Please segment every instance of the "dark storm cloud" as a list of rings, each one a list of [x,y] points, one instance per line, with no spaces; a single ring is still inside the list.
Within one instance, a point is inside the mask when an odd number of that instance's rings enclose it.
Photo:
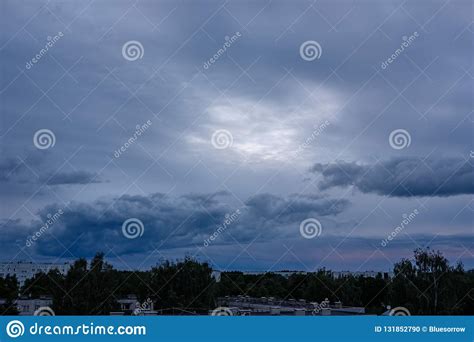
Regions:
[[[390,160],[378,162],[374,164],[363,164],[342,161],[328,164],[315,164],[311,170],[322,175],[324,179],[318,184],[322,190],[338,186],[342,187],[353,186],[365,193],[374,193],[394,197],[437,196],[441,197],[468,194],[474,194],[474,167],[469,160],[455,159],[448,158],[444,159],[396,158]]]
[[[349,205],[349,201],[345,200],[338,200],[328,199],[316,196],[298,195],[292,195],[286,198],[270,194],[260,194],[247,199],[246,204],[249,209],[251,214],[262,218],[275,220],[280,219],[284,222],[287,221],[304,218],[310,213],[314,213],[320,216],[337,215],[346,209]]]
[[[413,138],[409,153],[422,158],[433,151],[447,157],[472,151],[472,54],[470,6],[461,1],[408,2],[399,0],[381,2],[287,1],[271,2],[205,1],[167,2],[147,1],[97,1],[72,7],[56,1],[6,2],[0,48],[3,75],[0,79],[0,134],[3,147],[0,162],[2,218],[21,217],[22,221],[5,220],[9,243],[37,230],[48,216],[59,209],[58,196],[65,201],[75,199],[50,231],[58,240],[45,233],[35,246],[40,254],[54,256],[64,253],[64,246],[81,256],[111,247],[119,254],[135,253],[143,255],[155,246],[178,249],[200,244],[235,207],[221,204],[224,188],[244,202],[241,215],[227,232],[239,241],[250,241],[261,234],[261,240],[283,239],[298,231],[299,222],[308,217],[322,218],[327,233],[334,215],[345,222],[356,222],[374,207],[359,193],[353,194],[349,211],[349,202],[311,195],[319,192],[308,186],[297,196],[305,170],[317,163],[313,170],[323,172],[322,188],[353,186],[364,192],[403,198],[404,203],[416,205],[412,196],[436,196],[436,205],[445,209],[416,222],[419,232],[432,232],[433,224],[446,225],[457,231],[468,232],[467,212],[453,218],[466,205],[464,196],[446,199],[450,195],[472,193],[472,167],[456,160],[425,161],[429,167],[411,158],[371,165],[360,163],[374,156],[400,156],[387,142],[390,132],[399,127],[408,130]],[[54,148],[25,153],[24,146],[31,146],[34,132],[46,127],[57,135]],[[132,216],[141,219],[146,227],[142,239],[126,240],[121,233],[122,222]],[[312,62],[304,61],[298,52],[303,41],[317,40],[323,51],[321,58]],[[233,147],[216,151],[209,140],[216,129],[226,129],[233,135]],[[132,62],[122,56],[122,46],[129,40],[137,40],[144,46],[144,57]],[[151,119],[154,124],[119,157],[109,162],[115,151],[131,140],[137,126]],[[24,67],[59,30],[65,34],[30,70]],[[416,30],[420,36],[384,70],[379,66]],[[206,70],[202,64],[215,55],[236,31],[242,36]],[[223,249],[216,259],[222,258],[236,242],[224,233],[214,242]],[[363,222],[368,237],[378,233],[380,225],[370,218]],[[398,212],[401,200],[394,199],[383,208],[389,213]],[[23,210],[24,202],[31,212],[40,212],[40,220],[26,224],[32,215]],[[275,251],[260,244],[262,256]],[[331,124],[323,131],[314,130],[327,120]],[[297,159],[293,156],[300,146],[306,146]],[[55,185],[34,195],[44,184]],[[359,251],[356,242],[346,252]],[[252,195],[265,184],[264,194]],[[359,161],[355,163],[334,162],[339,159]]]
[[[33,224],[29,225],[22,222],[18,219],[4,219],[0,221],[0,226],[2,233],[0,236],[0,240],[3,247],[12,247],[23,243],[24,246],[25,234],[31,233],[34,225]]]
[[[36,157],[33,159],[25,161],[21,159],[6,158],[0,162],[0,182],[10,183],[46,185],[65,185],[84,184],[101,183],[102,179],[97,174],[90,172],[81,170],[73,171],[60,171],[54,172],[45,170],[47,163],[42,159]]]
[[[0,182],[17,183],[22,183],[35,182],[38,177],[38,175],[44,167],[44,158],[37,155],[33,154],[27,156],[19,157],[20,156],[13,157],[9,157],[5,152],[0,160]]]
[[[9,180],[12,178],[14,170],[19,167],[20,163],[19,162],[12,159],[6,159],[1,161],[0,162],[0,181],[4,182]]]
[[[18,219],[0,219],[0,245],[2,248],[2,252],[5,260],[9,260],[14,257],[18,255],[20,250],[26,246],[27,237],[33,235],[35,231],[35,228],[38,229],[42,226],[34,223],[35,222],[25,223]],[[29,250],[30,254],[33,250]]]
[[[46,184],[51,185],[83,184],[100,183],[101,181],[97,174],[85,171],[75,171],[71,172],[66,172],[54,174],[50,176],[45,178]]]
[[[59,205],[50,205],[42,209],[39,213],[40,220],[34,222],[20,230],[10,233],[14,240],[23,239],[51,215],[60,211],[64,212],[50,228],[51,235],[45,234],[36,243],[37,252],[41,255],[56,255],[64,252],[64,246],[68,247],[78,240],[70,249],[75,255],[90,255],[109,246],[118,255],[147,252],[159,247],[165,249],[189,246],[202,246],[204,239],[208,238],[229,215],[240,210],[229,231],[236,240],[242,243],[250,241],[261,234],[263,242],[286,236],[298,234],[298,227],[302,219],[313,217],[336,216],[348,207],[349,203],[345,200],[334,200],[296,195],[284,198],[268,194],[257,195],[249,199],[242,208],[234,208],[223,204],[217,199],[228,194],[222,193],[185,195],[180,197],[172,197],[162,194],[154,194],[147,196],[125,196],[109,200],[99,200],[92,203],[71,203],[66,207]],[[144,224],[143,236],[136,239],[127,239],[122,232],[122,224],[129,218],[137,218]],[[232,241],[226,234],[217,239],[214,245],[227,244]],[[287,230],[288,225],[293,225],[295,229]]]

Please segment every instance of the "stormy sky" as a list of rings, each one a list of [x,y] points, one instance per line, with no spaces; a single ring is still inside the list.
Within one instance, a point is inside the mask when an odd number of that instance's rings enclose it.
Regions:
[[[100,250],[118,268],[146,268],[162,260],[192,256],[222,270],[313,270],[321,266],[339,270],[389,270],[402,258],[410,258],[414,249],[427,246],[442,251],[452,263],[461,261],[469,268],[474,267],[473,248],[474,175],[473,112],[473,34],[471,1],[132,1],[2,1],[0,112],[0,191],[0,260],[59,261],[91,256]]]

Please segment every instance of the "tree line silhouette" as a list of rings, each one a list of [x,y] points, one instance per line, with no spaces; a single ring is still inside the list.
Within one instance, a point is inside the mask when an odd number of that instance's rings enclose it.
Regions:
[[[386,280],[380,273],[376,278],[350,275],[339,278],[333,277],[330,271],[323,268],[311,273],[296,273],[287,277],[273,273],[254,275],[237,272],[221,272],[221,281],[215,282],[210,264],[187,257],[174,262],[167,261],[147,271],[125,271],[115,269],[105,261],[103,253],[98,253],[89,263],[83,258],[75,260],[67,274],[63,275],[56,270],[46,273],[38,273],[20,288],[15,277],[0,278],[0,297],[6,301],[0,306],[0,312],[4,315],[17,315],[14,302],[18,297],[29,298],[52,297],[52,308],[57,315],[107,315],[111,312],[120,310],[118,300],[132,294],[136,295],[139,302],[153,301],[155,309],[162,314],[182,313],[191,314],[205,314],[217,306],[217,298],[229,295],[247,295],[251,297],[273,297],[283,299],[303,299],[313,302],[320,302],[326,298],[332,301],[341,301],[343,305],[365,307],[368,314],[380,314],[387,310],[387,306],[408,308],[412,315],[468,315],[474,313],[474,270],[466,271],[461,263],[451,266],[448,261],[440,252],[427,249],[416,249],[412,260],[404,259],[394,265],[394,277]]]

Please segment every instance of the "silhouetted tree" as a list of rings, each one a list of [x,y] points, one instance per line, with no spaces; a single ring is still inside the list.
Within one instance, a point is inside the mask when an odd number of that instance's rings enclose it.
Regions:
[[[212,270],[207,263],[200,263],[187,257],[182,261],[175,263],[166,262],[159,266],[152,269],[150,282],[151,286],[155,293],[156,302],[156,307],[160,309],[175,308],[207,310],[214,306],[214,280],[211,276]]]
[[[5,303],[0,304],[0,311],[1,315],[16,315],[18,312],[13,302],[17,297],[19,289],[17,280],[15,276],[7,276],[4,278],[0,278],[0,298],[4,299]]]
[[[117,300],[133,293],[141,303],[151,299],[155,304],[155,308],[166,314],[174,313],[204,313],[217,306],[217,297],[229,295],[247,295],[253,297],[274,297],[278,299],[304,299],[311,302],[320,302],[327,298],[332,302],[341,301],[344,305],[363,306],[368,313],[379,314],[385,311],[386,305],[407,307],[412,314],[451,314],[466,315],[473,314],[474,308],[472,293],[474,286],[474,270],[466,271],[460,262],[454,267],[449,265],[448,260],[438,251],[427,249],[416,249],[413,260],[403,259],[394,266],[394,279],[384,279],[380,273],[376,278],[351,275],[335,279],[329,270],[323,269],[305,274],[295,273],[286,278],[279,274],[269,273],[255,275],[238,272],[223,272],[219,284],[211,276],[212,270],[207,263],[201,263],[189,257],[175,262],[167,261],[147,271],[126,271],[116,270],[105,261],[102,253],[97,253],[88,265],[86,259],[79,259],[74,262],[67,274],[63,275],[56,270],[46,273],[39,273],[25,282],[19,294],[32,298],[43,296],[53,296],[53,308],[57,314],[68,315],[106,315],[118,309]],[[16,314],[13,302],[18,296],[18,284],[15,277],[0,278],[0,298],[5,299],[5,304],[0,307],[2,314]]]
[[[453,314],[465,312],[464,301],[468,301],[470,297],[468,294],[473,285],[472,278],[466,274],[461,264],[458,264],[455,268],[449,265],[448,260],[438,251],[434,251],[428,248],[415,250],[413,262],[405,259],[395,265],[394,269],[395,277],[391,289],[392,303],[396,303],[399,306],[406,306],[412,313],[419,314]]]

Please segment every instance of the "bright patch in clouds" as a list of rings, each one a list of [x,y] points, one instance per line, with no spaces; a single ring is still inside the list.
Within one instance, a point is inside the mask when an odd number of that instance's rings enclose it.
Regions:
[[[306,92],[297,94],[301,100],[300,105],[286,104],[285,99],[269,101],[263,99],[259,101],[240,97],[232,97],[212,105],[206,110],[207,118],[204,130],[190,136],[188,140],[194,148],[203,149],[212,149],[210,138],[214,131],[222,129],[228,130],[232,134],[233,140],[232,147],[227,150],[227,157],[241,159],[256,162],[298,162],[298,149],[313,133],[315,129],[326,121],[336,122],[339,107],[342,102],[337,94],[327,91],[318,91],[317,101],[314,95],[309,96]]]

